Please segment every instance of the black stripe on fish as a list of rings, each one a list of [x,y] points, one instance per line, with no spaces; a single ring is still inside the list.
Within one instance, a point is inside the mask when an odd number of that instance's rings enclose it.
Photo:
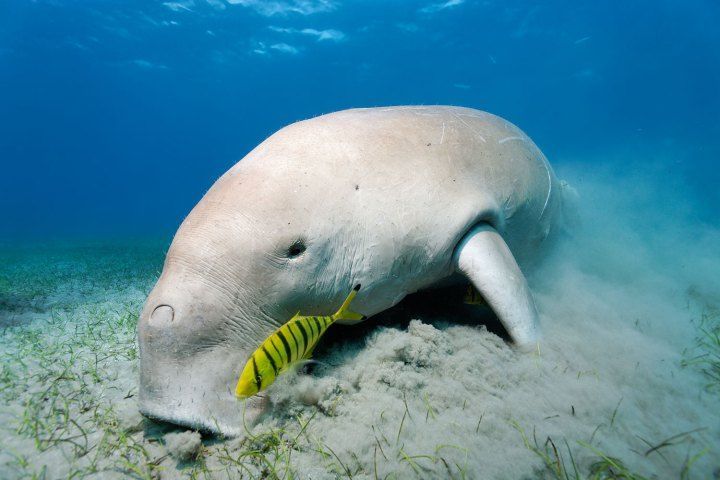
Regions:
[[[286,326],[292,337],[294,342],[293,344],[295,347],[296,354],[295,358],[292,358],[292,362],[300,358],[299,351],[300,349],[299,342],[295,334],[290,326],[290,324],[287,324]]]
[[[307,332],[306,332],[305,328],[300,320],[296,321],[297,328],[299,328],[304,340],[304,347],[303,349],[304,353],[306,352],[309,347],[308,338]]]
[[[282,354],[280,349],[276,344],[276,342],[274,336],[270,336],[269,339],[270,343],[275,351],[277,352],[281,364],[285,363],[285,358]]]
[[[251,359],[253,367],[254,377],[254,381],[259,390],[261,388],[262,380],[258,370],[257,365],[254,354],[251,357]]]
[[[266,356],[270,362],[270,363],[276,377],[278,374],[278,369],[276,365],[275,361],[273,357],[268,351],[265,347],[266,346],[262,345],[261,348],[263,352]]]
[[[311,344],[312,342],[313,344],[315,340],[317,335],[317,332],[313,325],[314,324],[310,321],[315,317],[306,317],[306,324],[309,329],[309,335]]]
[[[278,331],[278,336],[280,339],[283,345],[283,347],[286,353],[286,357],[288,361],[288,363],[290,363],[292,356],[292,351],[287,339],[286,338],[282,331],[282,329],[281,329],[279,330]]]
[[[323,333],[323,329],[322,326],[319,321],[319,317],[312,317],[311,327],[312,326],[314,326],[317,331],[317,335],[315,339],[316,342]]]
[[[321,324],[320,321],[319,317],[312,317],[313,322],[315,325],[317,329],[318,333],[318,337],[320,336],[324,328]]]

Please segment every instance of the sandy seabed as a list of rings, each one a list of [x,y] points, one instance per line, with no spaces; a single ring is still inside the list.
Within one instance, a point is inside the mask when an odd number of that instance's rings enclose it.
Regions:
[[[542,478],[720,478],[720,227],[695,220],[692,196],[660,169],[604,168],[598,163],[568,166],[558,172],[579,191],[579,223],[530,280],[541,315],[543,341],[538,352],[518,353],[498,334],[497,325],[484,326],[453,314],[399,308],[361,327],[336,327],[324,341],[311,374],[286,375],[273,385],[268,413],[241,438],[220,439],[143,419],[137,411],[137,349],[135,333],[138,312],[162,265],[163,242],[70,243],[32,246],[4,245],[0,251],[0,478],[394,478],[519,479]]]

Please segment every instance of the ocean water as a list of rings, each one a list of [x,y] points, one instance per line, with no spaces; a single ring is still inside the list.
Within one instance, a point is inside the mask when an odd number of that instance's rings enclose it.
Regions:
[[[0,478],[560,478],[720,478],[720,22],[720,4],[711,0],[611,2],[437,0],[396,2],[316,0],[18,1],[0,3],[0,456]],[[539,312],[543,337],[538,351],[517,351],[489,311],[479,320],[444,305],[407,301],[357,327],[333,327],[318,348],[309,372],[284,375],[273,385],[263,417],[244,426],[244,434],[231,439],[145,418],[138,411],[137,317],[163,266],[164,255],[180,222],[218,177],[269,135],[292,122],[347,108],[393,105],[458,105],[495,113],[517,125],[542,149],[556,173],[577,191],[577,217],[539,267],[526,272]]]

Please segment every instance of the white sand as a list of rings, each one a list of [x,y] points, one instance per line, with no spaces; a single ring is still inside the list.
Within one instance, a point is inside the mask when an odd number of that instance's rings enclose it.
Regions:
[[[523,440],[556,463],[554,444],[570,478],[574,478],[573,458],[582,479],[589,476],[601,453],[620,460],[631,470],[648,478],[682,478],[684,467],[691,463],[687,478],[720,478],[720,390],[707,390],[709,380],[696,365],[684,367],[680,363],[702,353],[695,345],[702,314],[711,319],[720,303],[720,228],[695,221],[691,196],[673,176],[629,167],[601,172],[597,163],[587,162],[558,172],[579,190],[582,225],[531,280],[540,312],[544,339],[540,352],[521,355],[488,330],[444,317],[421,315],[409,322],[399,313],[377,328],[347,329],[347,340],[326,345],[312,375],[286,376],[273,385],[271,410],[245,439],[197,441],[198,435],[141,420],[134,403],[137,372],[134,333],[137,312],[162,260],[159,249],[146,248],[117,257],[119,249],[70,249],[4,254],[0,275],[0,321],[6,328],[0,340],[3,362],[0,374],[0,478],[18,478],[45,471],[47,478],[65,478],[73,472],[118,479],[129,475],[172,478],[196,475],[219,478],[293,473],[300,478],[526,478],[557,478]]]

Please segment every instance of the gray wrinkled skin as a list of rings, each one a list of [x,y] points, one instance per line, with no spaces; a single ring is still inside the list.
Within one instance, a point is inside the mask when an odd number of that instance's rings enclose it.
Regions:
[[[474,226],[485,221],[501,234],[521,267],[526,269],[537,256],[541,245],[560,220],[561,186],[541,152],[523,132],[499,117],[475,110],[455,107],[393,107],[343,111],[292,124],[269,137],[219,179],[185,219],[174,238],[161,275],[142,311],[138,330],[140,350],[140,409],[146,415],[184,425],[232,435],[242,432],[243,404],[232,396],[235,384],[248,355],[275,329],[299,311],[308,314],[331,314],[357,282],[363,286],[352,307],[369,317],[398,303],[406,295],[445,281],[453,275],[453,253],[460,240]],[[263,408],[258,398],[247,403],[246,420],[251,421]],[[288,256],[289,246],[301,241],[307,249],[297,257]]]

